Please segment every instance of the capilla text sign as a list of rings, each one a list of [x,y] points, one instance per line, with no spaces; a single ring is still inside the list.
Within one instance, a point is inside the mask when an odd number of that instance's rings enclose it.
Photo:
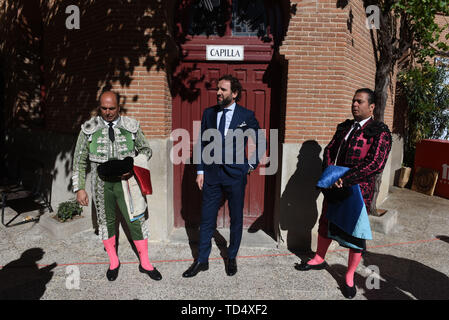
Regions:
[[[244,46],[238,45],[206,45],[206,60],[230,61],[244,61]]]

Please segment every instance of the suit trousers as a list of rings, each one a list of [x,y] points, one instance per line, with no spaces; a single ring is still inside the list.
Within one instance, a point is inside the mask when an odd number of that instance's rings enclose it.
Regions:
[[[216,229],[218,212],[224,195],[228,201],[229,212],[230,216],[230,239],[228,249],[228,258],[232,259],[236,258],[240,246],[243,229],[243,211],[246,182],[246,176],[242,176],[241,179],[225,179],[220,183],[212,184],[204,183],[202,194],[202,212],[200,228],[199,256],[198,261],[203,263],[208,261],[211,250],[211,239]]]

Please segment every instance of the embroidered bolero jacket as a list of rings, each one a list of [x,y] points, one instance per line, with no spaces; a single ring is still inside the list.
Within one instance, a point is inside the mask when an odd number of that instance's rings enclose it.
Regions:
[[[382,122],[371,119],[364,124],[364,126],[356,132],[348,142],[348,146],[345,154],[339,155],[344,159],[338,164],[350,168],[342,177],[343,186],[348,187],[359,183],[366,205],[369,206],[372,198],[376,174],[382,172],[386,164],[392,143],[392,137],[387,125]],[[324,168],[332,164],[335,164],[337,155],[346,135],[352,127],[354,120],[348,120],[339,124],[335,133],[332,139],[325,149],[323,163]]]
[[[72,181],[74,191],[85,189],[85,183],[87,160],[96,163],[103,163],[113,159],[117,159],[121,160],[129,156],[133,158],[137,154],[145,154],[149,160],[152,155],[152,151],[141,129],[138,121],[129,117],[121,116],[114,128],[115,139],[114,143],[109,139],[108,132],[109,127],[104,122],[100,115],[90,119],[81,125],[81,130],[78,137],[75,149],[73,164],[73,172]]]

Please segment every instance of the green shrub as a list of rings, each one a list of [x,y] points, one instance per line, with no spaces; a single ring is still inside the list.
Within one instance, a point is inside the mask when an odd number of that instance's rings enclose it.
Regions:
[[[80,205],[75,201],[77,200],[69,200],[71,201],[66,201],[59,204],[56,217],[62,222],[64,222],[69,219],[73,219],[73,217],[77,215],[81,215],[82,211],[82,209]]]

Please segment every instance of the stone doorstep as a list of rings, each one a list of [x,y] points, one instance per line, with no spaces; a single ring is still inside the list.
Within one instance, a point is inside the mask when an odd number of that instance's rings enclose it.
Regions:
[[[277,248],[277,242],[264,232],[262,230],[252,233],[245,229],[243,230],[241,246],[244,247],[274,248]],[[195,243],[197,244],[199,241],[199,232],[192,232],[190,240],[188,234],[188,230],[185,228],[174,228],[168,240],[172,243],[180,243],[184,244]],[[227,246],[229,243],[230,233],[229,228],[218,228],[216,233],[213,235],[219,235],[220,241],[225,241]],[[216,239],[213,237],[212,242],[213,246],[216,246]]]
[[[56,213],[47,212],[40,216],[38,226],[53,239],[65,239],[76,233],[92,229],[92,222],[89,215],[85,215],[87,210],[83,210],[83,213],[81,217],[68,222],[63,223],[56,221],[53,217]],[[398,223],[398,211],[394,209],[386,209],[388,210],[384,215],[380,217],[369,215],[369,219],[372,230],[383,234],[389,234]],[[270,248],[278,246],[276,242],[268,236],[259,231],[257,234],[244,234],[243,245],[262,247],[266,247]],[[188,239],[184,228],[174,230],[169,239],[170,241],[188,243]],[[40,214],[37,212],[23,213],[23,217],[29,216],[33,218]],[[225,238],[228,239],[228,230],[224,229],[219,231],[224,231]],[[9,208],[5,208],[5,217],[14,212],[8,212]],[[125,235],[119,239],[127,242]],[[316,243],[312,243],[312,248],[315,247]],[[312,236],[312,242],[317,238]],[[124,234],[121,228],[119,233]]]
[[[383,215],[379,217],[380,216],[377,216],[369,215],[369,219],[371,227],[372,230],[386,235],[390,233],[398,223],[398,211],[394,209],[384,209],[388,211]]]
[[[58,221],[53,218],[56,213],[47,213],[40,217],[38,225],[50,238],[55,239],[66,239],[75,234],[92,228],[92,223],[90,218],[83,215],[70,221],[67,221],[63,223]]]

